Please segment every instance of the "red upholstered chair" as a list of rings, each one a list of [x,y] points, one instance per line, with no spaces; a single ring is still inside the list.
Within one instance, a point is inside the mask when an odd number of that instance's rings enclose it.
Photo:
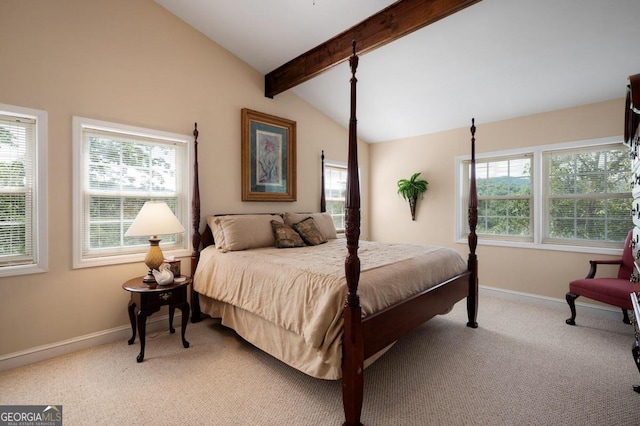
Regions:
[[[575,325],[576,310],[575,305],[575,300],[580,296],[618,307],[622,309],[623,315],[623,322],[628,324],[630,323],[627,310],[634,309],[631,303],[630,294],[634,291],[633,284],[630,279],[634,266],[634,260],[631,246],[632,232],[631,230],[626,239],[622,257],[621,259],[608,260],[590,260],[591,267],[589,273],[586,278],[571,281],[569,285],[569,292],[566,293],[566,299],[571,311],[571,318],[567,319],[566,323],[570,325]],[[617,276],[617,278],[595,278],[597,267],[600,264],[615,264],[620,265]]]

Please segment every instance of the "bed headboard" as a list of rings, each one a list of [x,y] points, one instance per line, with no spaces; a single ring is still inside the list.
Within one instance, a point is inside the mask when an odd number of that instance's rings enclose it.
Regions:
[[[192,270],[191,271],[191,277],[195,272],[195,266],[199,258],[199,254],[201,250],[215,243],[212,229],[206,221],[204,230],[200,232],[201,213],[200,208],[199,176],[198,171],[198,140],[199,132],[197,128],[197,123],[194,123],[194,179],[192,201],[192,243],[193,249],[191,257]],[[325,161],[324,149],[321,152],[321,174],[320,178],[321,186],[319,206],[322,213],[326,212],[325,177],[324,165]],[[217,216],[225,215],[227,214],[217,214]],[[273,213],[262,213],[265,214],[275,214]]]

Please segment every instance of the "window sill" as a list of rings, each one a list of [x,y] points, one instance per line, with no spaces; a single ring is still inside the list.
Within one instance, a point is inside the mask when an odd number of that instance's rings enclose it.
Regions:
[[[77,260],[74,262],[73,269],[89,268],[93,267],[114,265],[139,262],[143,263],[146,255],[146,251],[145,253],[140,253],[117,256],[101,257]],[[191,256],[192,251],[187,249],[180,249],[178,250],[163,250],[163,254],[165,258],[170,257],[178,258]]]
[[[601,247],[593,247],[569,245],[559,245],[522,242],[499,241],[493,240],[482,240],[478,239],[478,246],[488,246],[514,248],[519,248],[537,250],[544,250],[568,252],[620,256],[622,255],[622,249]],[[460,238],[455,242],[467,245],[468,243],[467,239]]]
[[[8,266],[0,268],[0,278],[7,277],[25,275],[43,273],[47,272],[47,268],[39,265],[18,265],[14,266]]]

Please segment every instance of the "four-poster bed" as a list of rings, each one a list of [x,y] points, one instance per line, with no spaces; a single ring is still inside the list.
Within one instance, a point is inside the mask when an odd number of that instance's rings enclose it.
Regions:
[[[194,278],[193,321],[199,321],[201,309],[212,316],[219,317],[245,339],[292,366],[317,377],[334,378],[341,377],[345,425],[359,425],[363,399],[363,375],[366,362],[374,360],[397,340],[436,315],[447,312],[457,301],[467,298],[468,327],[477,328],[478,287],[476,245],[477,202],[475,182],[475,125],[471,127],[471,177],[469,204],[469,255],[466,263],[453,249],[435,248],[439,254],[453,257],[440,258],[422,253],[405,255],[401,245],[382,247],[395,256],[390,262],[397,265],[371,264],[370,255],[378,243],[360,242],[360,199],[358,175],[356,115],[356,71],[358,63],[354,41],[351,59],[351,114],[349,127],[348,170],[346,205],[346,238],[326,239],[319,245],[283,250],[261,246],[241,246],[252,250],[237,251],[220,244],[229,243],[230,229],[237,233],[241,229],[255,226],[256,220],[271,224],[274,230],[291,219],[295,230],[302,217],[311,216],[322,228],[323,218],[322,213],[270,217],[208,216],[205,232],[200,232],[200,206],[197,152],[197,126],[194,132],[196,149],[193,203],[193,237],[192,274]],[[334,257],[328,250],[335,245],[341,246],[342,273],[328,272]],[[281,319],[279,308],[304,304],[303,313],[295,313],[293,319]],[[317,287],[314,276],[331,288],[327,294],[312,293],[300,284],[310,282],[309,287]],[[340,296],[339,306],[323,310],[314,305]],[[290,264],[294,264],[295,287],[282,280]],[[277,250],[280,254],[274,266],[266,267],[261,258],[253,258],[260,253],[275,259]],[[412,282],[421,288],[404,291],[397,296],[400,281]],[[246,286],[240,291],[232,270],[240,270]],[[252,266],[272,273],[263,278],[251,271]],[[305,258],[321,259],[322,265],[305,264]],[[384,283],[370,284],[374,275],[384,277]],[[407,275],[410,268],[420,268],[420,274]],[[432,271],[440,271],[428,282],[423,282]],[[379,303],[371,301],[373,293],[384,300]],[[302,259],[291,260],[295,253],[301,253]],[[321,196],[321,211],[324,204],[324,185]],[[386,295],[385,284],[391,289],[391,296]],[[258,299],[267,293],[274,299]],[[293,341],[292,349],[282,342]],[[296,292],[302,292],[301,299],[295,299]],[[216,275],[214,270],[222,270],[221,275]],[[306,365],[306,360],[311,360],[312,366]],[[254,239],[259,231],[252,231]],[[341,283],[339,289],[332,283]]]

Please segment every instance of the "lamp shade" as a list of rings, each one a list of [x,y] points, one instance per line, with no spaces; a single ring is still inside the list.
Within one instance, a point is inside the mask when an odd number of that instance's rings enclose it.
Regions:
[[[166,203],[162,201],[149,201],[144,204],[124,236],[153,236],[175,234],[185,232],[184,228],[180,222],[170,209]]]

